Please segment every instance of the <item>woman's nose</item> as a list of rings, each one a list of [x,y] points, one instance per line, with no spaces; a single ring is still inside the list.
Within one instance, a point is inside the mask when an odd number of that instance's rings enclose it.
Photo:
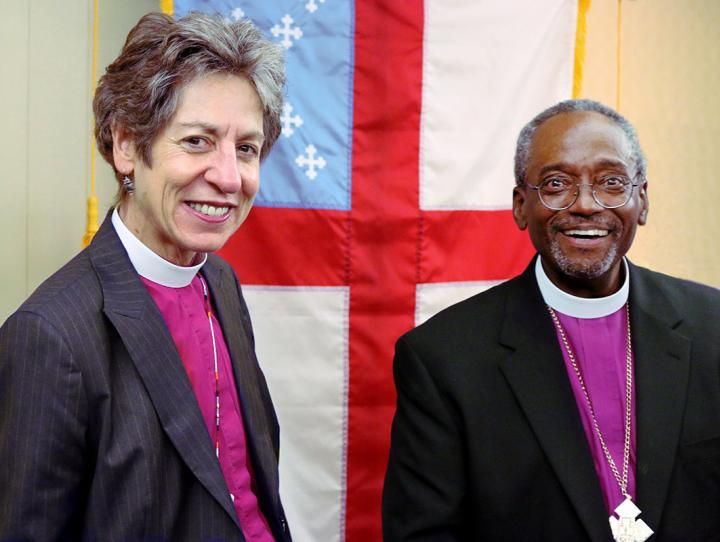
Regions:
[[[206,173],[205,177],[207,181],[215,185],[224,193],[235,193],[241,190],[242,182],[240,171],[234,146],[230,149],[228,145],[218,148],[211,158],[212,162]]]

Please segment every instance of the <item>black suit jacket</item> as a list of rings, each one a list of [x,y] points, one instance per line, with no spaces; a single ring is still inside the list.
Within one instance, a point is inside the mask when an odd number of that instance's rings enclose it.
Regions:
[[[90,246],[40,286],[0,330],[0,540],[65,541],[240,541],[244,540],[213,446],[182,363],[161,314],[135,272],[108,216]],[[201,271],[208,284],[233,363],[259,503],[278,542],[290,540],[278,492],[278,425],[263,374],[257,362],[249,315],[234,273],[222,259],[211,255]]]
[[[402,337],[397,343],[394,369],[398,398],[383,498],[383,525],[385,541],[612,541],[605,506],[554,328],[539,291],[532,263],[521,276],[451,307]],[[718,290],[630,266],[630,308],[635,365],[637,468],[637,502],[657,541],[707,541],[720,539],[720,297]]]

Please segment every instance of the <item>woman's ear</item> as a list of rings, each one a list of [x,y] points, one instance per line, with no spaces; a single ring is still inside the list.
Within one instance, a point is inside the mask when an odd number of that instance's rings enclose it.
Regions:
[[[133,135],[123,127],[118,125],[113,125],[111,129],[113,144],[113,161],[117,171],[124,175],[128,175],[132,174],[135,168],[136,157],[136,150]]]

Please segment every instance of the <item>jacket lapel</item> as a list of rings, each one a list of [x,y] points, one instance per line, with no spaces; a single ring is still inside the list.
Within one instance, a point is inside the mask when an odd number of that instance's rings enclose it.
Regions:
[[[647,271],[631,266],[631,283],[630,305],[635,367],[637,446],[637,461],[636,470],[638,507],[642,510],[641,518],[656,531],[659,525],[680,437],[689,376],[691,341],[679,331],[682,319]]]
[[[553,325],[535,281],[533,261],[508,294],[500,343],[515,350],[500,366],[530,423],[543,450],[591,539],[598,542],[610,539],[610,531],[602,495],[587,442]]]
[[[268,503],[272,508],[272,512],[276,513],[278,504],[275,499],[278,494],[277,460],[276,447],[271,437],[275,430],[270,426],[271,421],[268,415],[268,408],[260,391],[265,387],[259,380],[260,374],[254,348],[247,330],[243,326],[244,321],[249,322],[249,315],[240,293],[234,276],[216,263],[212,255],[203,268],[202,272],[207,281],[215,309],[218,316],[232,361],[235,380],[241,405],[246,438],[252,461],[252,470],[260,491],[259,499],[271,499]]]
[[[157,307],[132,267],[125,250],[115,232],[108,215],[89,248],[89,255],[102,287],[104,296],[104,312],[116,329],[149,394],[163,429],[188,467],[240,527],[223,476],[193,391],[171,336]]]

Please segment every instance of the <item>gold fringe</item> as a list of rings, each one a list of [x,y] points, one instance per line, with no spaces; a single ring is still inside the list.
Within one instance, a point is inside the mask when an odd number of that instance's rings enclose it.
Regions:
[[[174,9],[173,0],[160,0],[160,8],[162,12],[172,17],[174,13]]]
[[[86,223],[86,231],[81,242],[84,249],[92,240],[99,227],[98,216],[98,200],[96,196],[95,182],[96,178],[96,152],[94,136],[94,118],[91,132],[90,153],[90,195],[87,200]],[[98,40],[99,0],[94,0],[93,7],[92,46],[91,85],[91,96],[94,97],[96,83]]]
[[[617,15],[616,54],[616,102],[615,107],[616,111],[620,112],[621,78],[621,48],[622,26],[622,0],[618,0],[617,7],[618,17]]]
[[[85,234],[82,241],[84,247],[88,246],[92,240],[99,227],[98,218],[98,199],[95,195],[91,195],[87,201],[87,225]]]
[[[578,10],[576,32],[575,50],[572,95],[573,98],[579,98],[582,92],[583,72],[586,50],[587,28],[587,12],[590,7],[591,0],[578,0]]]

